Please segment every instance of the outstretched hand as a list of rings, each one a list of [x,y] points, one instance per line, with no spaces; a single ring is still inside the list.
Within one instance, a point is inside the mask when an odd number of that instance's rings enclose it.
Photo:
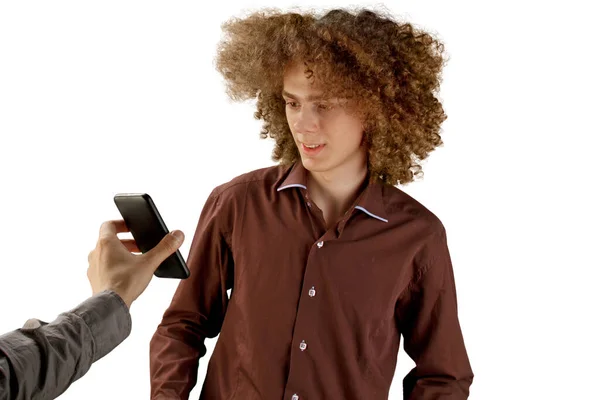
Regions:
[[[96,246],[89,254],[88,259],[89,264],[87,275],[92,288],[93,294],[106,290],[111,290],[117,293],[129,307],[147,287],[151,280],[155,271],[163,261],[177,250],[183,242],[184,238],[183,232],[176,230],[168,234],[151,250],[143,254],[131,254],[139,251],[134,239],[119,239],[116,234],[129,231],[123,220],[105,221],[101,226],[98,240]]]

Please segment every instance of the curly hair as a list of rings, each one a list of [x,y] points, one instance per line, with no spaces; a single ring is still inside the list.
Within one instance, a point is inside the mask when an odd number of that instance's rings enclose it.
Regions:
[[[353,12],[347,9],[335,9],[318,16],[315,12],[298,13],[292,12],[285,13],[276,9],[264,9],[242,18],[234,17],[222,24],[224,37],[218,45],[215,66],[225,79],[227,95],[234,101],[256,99],[255,118],[263,121],[260,138],[274,138],[273,160],[283,164],[291,164],[300,158],[286,119],[285,102],[282,96],[284,68],[292,62],[304,63],[308,78],[317,76],[324,95],[353,100],[365,121],[364,140],[368,149],[368,167],[370,179],[393,185],[409,183],[422,174],[421,163],[442,141],[440,135],[441,125],[446,118],[441,102],[436,98],[441,82],[441,71],[444,64],[444,45],[430,34],[419,30],[409,23],[400,23],[379,11],[360,9]]]

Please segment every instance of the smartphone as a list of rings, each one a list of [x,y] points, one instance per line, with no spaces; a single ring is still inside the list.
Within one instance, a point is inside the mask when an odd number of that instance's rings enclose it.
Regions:
[[[133,193],[122,193],[114,195],[114,201],[125,223],[132,235],[141,253],[145,253],[155,247],[169,232],[158,210],[151,197],[147,194],[143,193],[139,194]],[[190,272],[183,258],[178,250],[161,263],[161,264],[154,273],[155,276],[163,278],[188,279]]]

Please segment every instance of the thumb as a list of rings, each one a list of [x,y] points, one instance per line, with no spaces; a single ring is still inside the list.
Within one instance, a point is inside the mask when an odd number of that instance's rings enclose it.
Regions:
[[[177,250],[178,250],[184,240],[184,236],[183,232],[179,230],[175,230],[166,235],[156,246],[143,255],[148,259],[148,264],[152,266],[155,269],[167,258]]]

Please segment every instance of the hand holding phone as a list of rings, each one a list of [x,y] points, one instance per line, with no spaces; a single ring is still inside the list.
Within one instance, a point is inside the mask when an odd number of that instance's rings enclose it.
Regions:
[[[137,245],[141,252],[145,253],[157,245],[165,235],[169,232],[158,210],[150,196],[144,193],[138,194],[121,193],[114,196],[114,201]],[[155,276],[165,278],[185,279],[189,277],[190,273],[188,268],[183,258],[178,250],[162,262],[154,274]]]

